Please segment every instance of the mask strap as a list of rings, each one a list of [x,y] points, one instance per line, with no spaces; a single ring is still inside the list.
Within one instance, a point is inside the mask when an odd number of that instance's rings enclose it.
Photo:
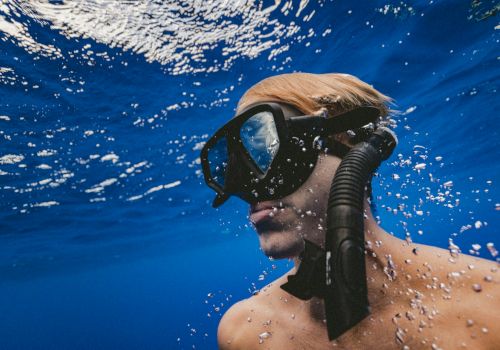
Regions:
[[[329,141],[326,147],[325,148],[326,153],[332,155],[336,156],[342,159],[349,152],[351,148],[348,146],[336,140],[327,140]]]
[[[362,106],[344,113],[331,117],[326,118],[325,130],[327,134],[338,133],[343,132],[349,130],[354,130],[362,127],[370,123],[376,123],[376,122],[380,115],[380,111],[376,107],[368,106]]]

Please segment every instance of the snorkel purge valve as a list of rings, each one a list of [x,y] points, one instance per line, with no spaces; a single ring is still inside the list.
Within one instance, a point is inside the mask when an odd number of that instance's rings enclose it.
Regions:
[[[365,186],[371,175],[384,159],[389,157],[397,144],[397,139],[394,133],[386,128],[380,127],[365,141],[359,143],[352,148],[343,159],[336,172],[330,189],[327,212],[327,232],[325,238],[325,251],[307,240],[301,263],[296,275],[288,276],[288,282],[280,287],[300,299],[307,300],[314,296],[324,298],[329,340],[333,340],[354,326],[366,317],[370,311],[367,293],[367,286],[365,266],[364,241],[363,205]]]

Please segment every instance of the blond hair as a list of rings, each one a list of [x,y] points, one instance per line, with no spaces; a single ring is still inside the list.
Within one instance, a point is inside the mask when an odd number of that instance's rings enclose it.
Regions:
[[[353,109],[360,106],[373,106],[379,109],[382,117],[386,117],[390,111],[389,106],[392,102],[391,98],[381,93],[368,84],[353,76],[348,74],[332,73],[326,74],[290,73],[271,77],[263,80],[250,88],[241,98],[238,105],[238,112],[255,102],[270,101],[284,102],[291,105],[306,114],[314,114],[326,109],[329,115],[333,116]]]

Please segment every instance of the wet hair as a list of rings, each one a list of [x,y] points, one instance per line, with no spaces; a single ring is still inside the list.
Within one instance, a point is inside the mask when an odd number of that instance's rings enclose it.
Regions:
[[[264,79],[247,90],[240,100],[237,108],[238,112],[255,103],[263,101],[274,101],[289,104],[307,115],[318,114],[326,111],[331,117],[361,106],[372,106],[378,108],[380,112],[381,120],[386,120],[392,111],[389,106],[393,104],[393,100],[375,89],[370,85],[351,75],[339,73],[316,74],[306,73],[293,73],[274,76]],[[349,146],[353,146],[347,133],[341,133],[331,136],[335,139]],[[372,197],[370,180],[367,187],[367,196]],[[372,210],[375,210],[373,201],[371,201]]]
[[[239,111],[251,104],[261,101],[275,101],[290,104],[306,114],[315,114],[325,110],[332,116],[345,112],[360,106],[373,106],[379,109],[382,117],[387,117],[390,111],[389,106],[392,102],[391,98],[381,93],[368,84],[353,76],[348,74],[333,73],[323,74],[299,73],[290,73],[271,77],[263,80],[251,87],[241,98],[238,105]]]

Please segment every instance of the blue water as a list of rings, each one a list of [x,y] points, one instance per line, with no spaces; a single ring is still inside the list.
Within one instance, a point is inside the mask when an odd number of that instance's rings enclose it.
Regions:
[[[274,2],[213,2],[215,8],[201,13],[191,3],[161,2],[122,2],[120,10],[103,10],[105,2],[9,1],[0,6],[0,300],[1,349],[215,349],[217,324],[226,308],[284,273],[291,265],[286,261],[269,261],[258,249],[257,240],[248,222],[246,205],[235,199],[216,211],[209,206],[214,194],[204,186],[197,160],[201,143],[233,114],[238,98],[253,84],[266,77],[285,72],[344,72],[356,75],[395,99],[400,114],[394,117],[400,144],[394,155],[380,168],[373,186],[382,227],[398,236],[446,248],[451,238],[464,252],[495,260],[486,245],[500,246],[498,235],[500,154],[498,119],[499,50],[498,1],[373,1],[369,2],[327,1],[306,3],[298,16],[299,1],[281,2],[273,9]],[[120,13],[144,14],[120,23]],[[117,24],[123,25],[110,34],[105,31]],[[205,28],[205,35],[197,36],[198,28]],[[183,27],[185,18],[194,25]]]

